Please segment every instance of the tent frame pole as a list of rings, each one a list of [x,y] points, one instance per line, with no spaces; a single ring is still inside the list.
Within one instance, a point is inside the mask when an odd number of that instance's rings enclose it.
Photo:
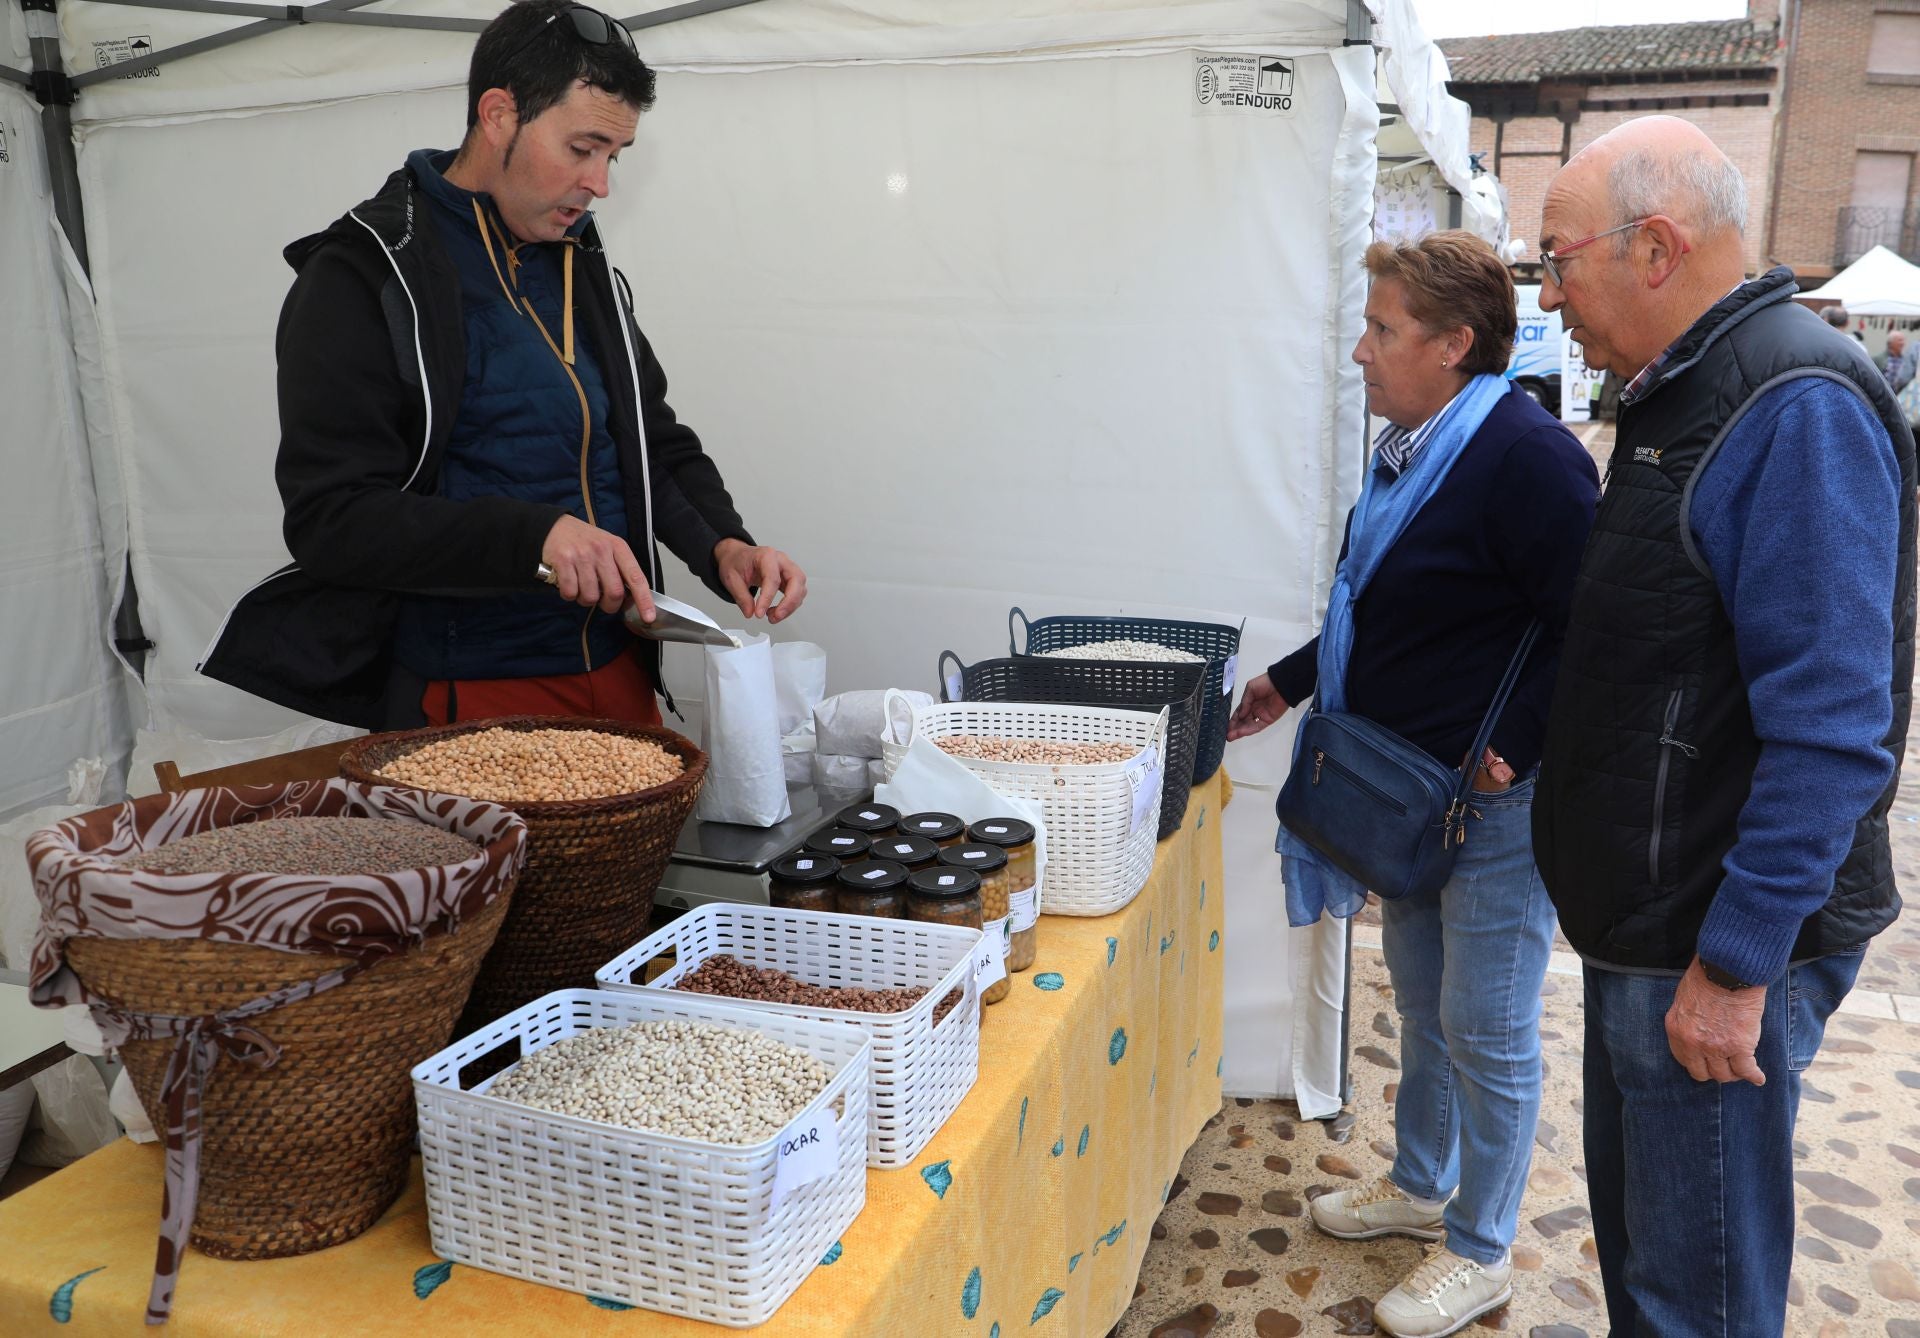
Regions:
[[[72,89],[79,90],[103,81],[130,77],[192,55],[226,47],[287,28],[321,23],[374,26],[387,28],[476,33],[482,31],[489,20],[385,12],[373,13],[356,12],[373,0],[322,0],[312,5],[229,4],[214,0],[105,0],[125,7],[224,15],[257,20],[134,59],[82,73],[71,80]],[[644,29],[758,2],[754,0],[688,0],[682,3],[621,20],[630,31]]]

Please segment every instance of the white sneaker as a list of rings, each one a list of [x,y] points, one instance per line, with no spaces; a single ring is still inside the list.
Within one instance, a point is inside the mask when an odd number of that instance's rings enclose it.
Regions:
[[[1427,1209],[1414,1204],[1404,1192],[1384,1175],[1371,1187],[1323,1194],[1310,1202],[1309,1209],[1314,1224],[1325,1233],[1341,1239],[1358,1240],[1396,1234],[1427,1241],[1440,1241],[1444,1236],[1443,1222],[1444,1208]]]
[[[1374,1308],[1375,1323],[1398,1338],[1442,1338],[1467,1327],[1474,1320],[1511,1302],[1512,1262],[1484,1266],[1454,1253],[1441,1244],[1429,1248],[1425,1258],[1407,1279],[1381,1299]]]

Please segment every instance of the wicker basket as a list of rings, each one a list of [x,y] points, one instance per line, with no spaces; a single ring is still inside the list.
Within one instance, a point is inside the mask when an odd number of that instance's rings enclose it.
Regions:
[[[1038,654],[1104,641],[1131,640],[1166,646],[1204,657],[1207,663],[1192,782],[1196,786],[1211,778],[1223,760],[1227,730],[1232,711],[1242,628],[1217,623],[1124,616],[1053,616],[1030,621],[1018,606],[1009,613],[1009,655]],[[1024,638],[1015,628],[1016,618],[1025,630]]]
[[[278,1061],[264,1068],[229,1060],[215,1065],[202,1090],[198,1194],[190,1242],[215,1258],[255,1260],[307,1253],[352,1239],[372,1226],[406,1185],[415,1123],[409,1068],[447,1043],[478,970],[508,911],[524,830],[516,822],[509,833],[488,844],[489,868],[506,869],[490,899],[447,933],[425,926],[420,945],[376,960],[333,988],[261,1013],[248,1023],[280,1049]],[[65,961],[91,996],[130,1013],[206,1018],[355,964],[353,958],[194,937],[112,938],[74,937],[65,942]],[[252,817],[340,812],[336,795],[314,799],[315,790],[348,788],[335,781],[153,796],[120,807],[131,815],[112,824],[116,836],[151,825],[158,831],[182,805],[238,800]],[[165,1038],[124,1040],[119,1053],[155,1129],[167,1129],[162,1088],[177,1041]],[[282,875],[206,875],[229,884],[236,899]],[[355,891],[350,885],[333,889],[344,905],[341,923],[353,918]],[[149,876],[163,885],[191,880]],[[335,918],[322,906],[316,923]]]
[[[487,729],[588,729],[652,741],[683,759],[686,771],[670,783],[633,794],[578,801],[507,803],[528,826],[528,862],[496,944],[483,965],[460,1023],[459,1034],[470,1032],[554,990],[591,985],[597,968],[647,935],[655,891],[705,778],[708,757],[690,741],[665,728],[588,718],[524,716],[498,718],[366,737],[349,748],[340,761],[343,776],[388,785],[378,774],[382,767],[428,742]]]
[[[1170,709],[1169,735],[1157,836],[1163,840],[1178,830],[1183,823],[1190,796],[1208,666],[1201,663],[1054,659],[1025,656],[982,660],[966,666],[949,650],[938,659],[945,700],[996,703],[1041,703],[1136,710],[1151,713]]]

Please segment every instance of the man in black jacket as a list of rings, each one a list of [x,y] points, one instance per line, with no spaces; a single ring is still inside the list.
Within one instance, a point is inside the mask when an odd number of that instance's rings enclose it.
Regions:
[[[661,583],[656,537],[745,615],[784,621],[805,599],[805,574],[782,552],[754,544],[700,439],[667,406],[665,374],[634,320],[624,279],[610,267],[588,206],[609,193],[609,170],[653,100],[654,77],[617,21],[569,0],[522,0],[499,15],[478,38],[470,71],[468,133],[458,152],[415,151],[375,196],[285,252],[298,275],[282,310],[277,342],[281,443],[276,468],[292,562],[246,592],[221,626],[200,667],[208,675],[308,714],[375,729],[518,712],[588,714],[657,722],[658,646],[629,634],[618,614],[630,602],[648,619]]]

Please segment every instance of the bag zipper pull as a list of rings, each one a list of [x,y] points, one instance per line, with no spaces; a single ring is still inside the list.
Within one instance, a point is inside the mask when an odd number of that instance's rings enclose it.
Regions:
[[[1312,782],[1316,786],[1320,783],[1322,767],[1325,760],[1324,750],[1316,749],[1314,755],[1314,770]]]

